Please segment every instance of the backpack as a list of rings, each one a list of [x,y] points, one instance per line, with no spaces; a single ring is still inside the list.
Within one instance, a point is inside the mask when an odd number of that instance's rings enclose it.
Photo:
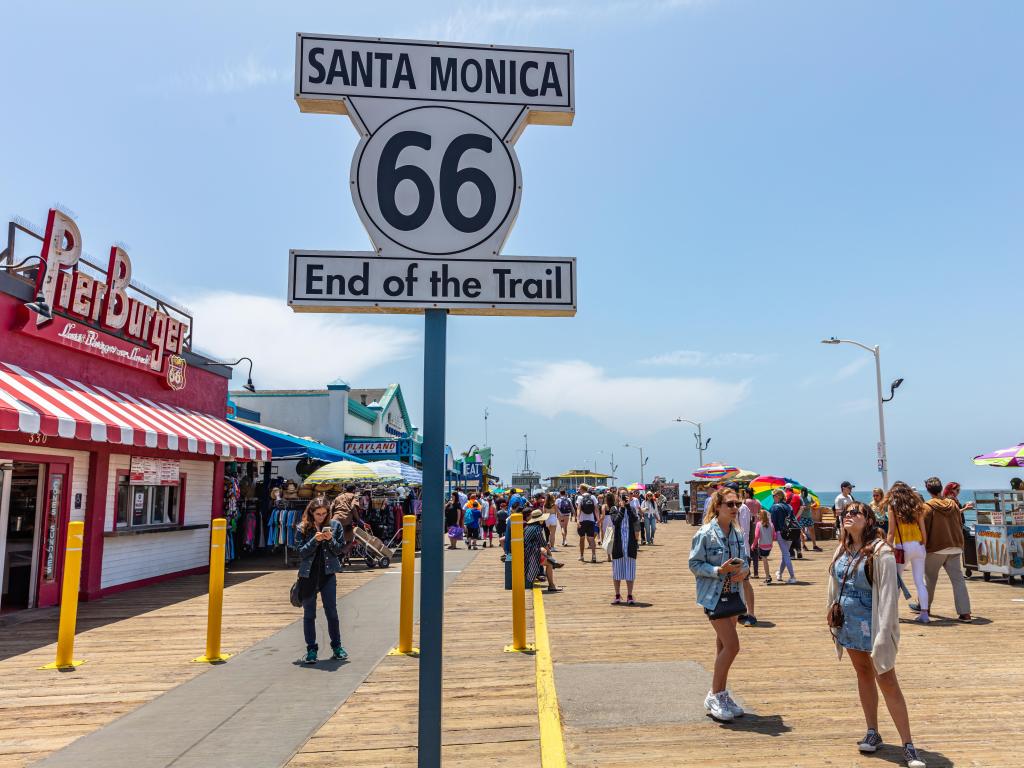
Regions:
[[[583,514],[594,515],[596,511],[596,503],[593,496],[588,494],[582,498],[580,505],[580,513]]]
[[[571,500],[567,497],[559,497],[556,501],[557,509],[563,514],[571,514]]]

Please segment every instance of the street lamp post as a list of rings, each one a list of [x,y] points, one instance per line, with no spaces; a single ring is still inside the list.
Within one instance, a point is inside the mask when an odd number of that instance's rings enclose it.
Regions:
[[[698,432],[694,434],[696,441],[696,445],[699,455],[699,466],[704,466],[703,454],[710,442],[710,438],[705,442],[702,435],[702,425],[703,424],[678,417],[673,421],[681,423],[686,423],[696,427]]]
[[[887,399],[883,397],[880,361],[880,349],[878,345],[871,346],[855,341],[832,337],[821,340],[823,344],[837,345],[843,343],[850,344],[870,352],[874,357],[876,372],[876,386],[879,427],[879,453],[878,460],[881,473],[883,490],[887,491],[889,487],[888,477],[887,452],[883,406],[885,402],[892,400],[895,391],[903,382],[902,378],[895,380],[890,387],[890,395]]]
[[[643,447],[626,443],[623,447],[631,447],[637,449],[640,455],[640,484],[644,486],[644,467],[648,459],[644,459],[644,451]]]

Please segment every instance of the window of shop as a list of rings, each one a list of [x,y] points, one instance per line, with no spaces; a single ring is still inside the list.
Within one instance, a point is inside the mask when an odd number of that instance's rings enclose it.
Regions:
[[[128,473],[118,474],[116,501],[115,527],[119,529],[160,526],[179,526],[183,524],[186,477],[181,474],[178,485],[146,485],[130,484]]]

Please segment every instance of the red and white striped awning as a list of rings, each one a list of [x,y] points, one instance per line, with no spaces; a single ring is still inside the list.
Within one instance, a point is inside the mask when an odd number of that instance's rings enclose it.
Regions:
[[[175,406],[38,371],[31,371],[10,363],[0,362],[0,430],[137,446],[218,456],[240,460],[270,461],[270,450],[223,419]]]

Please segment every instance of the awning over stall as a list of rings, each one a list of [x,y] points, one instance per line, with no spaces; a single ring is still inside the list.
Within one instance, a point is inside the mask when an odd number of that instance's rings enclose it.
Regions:
[[[229,419],[229,422],[242,432],[270,448],[274,460],[294,460],[309,458],[329,462],[346,460],[365,464],[365,460],[348,454],[342,451],[319,442],[264,425],[237,419]]]
[[[0,430],[87,441],[103,442],[218,456],[240,460],[270,460],[270,452],[265,445],[231,426],[226,420],[207,414],[43,372],[28,370],[13,364],[0,362]]]

